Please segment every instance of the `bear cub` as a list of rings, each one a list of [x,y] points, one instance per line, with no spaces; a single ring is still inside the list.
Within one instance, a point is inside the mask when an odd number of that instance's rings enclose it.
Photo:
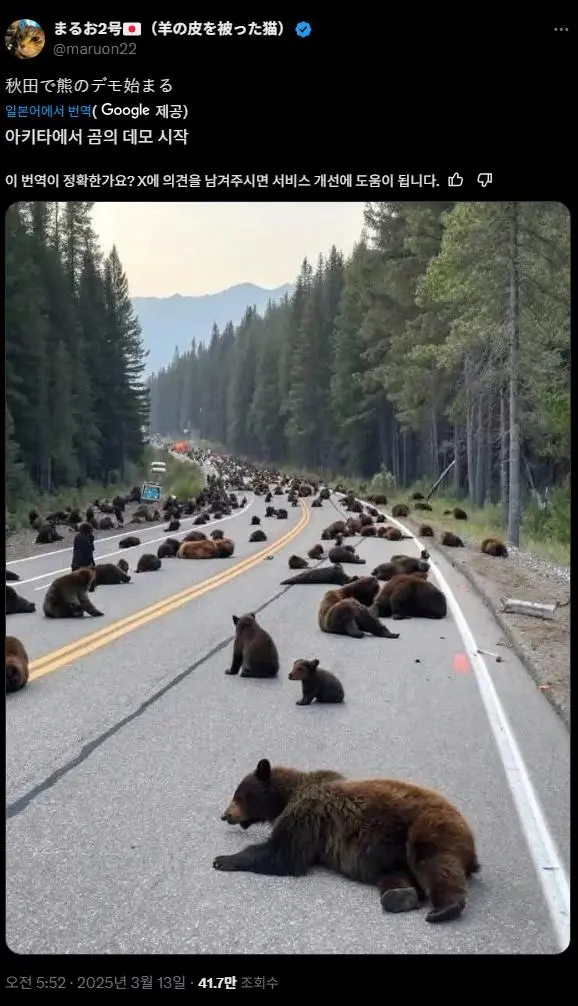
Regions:
[[[319,668],[319,659],[311,660],[299,659],[294,662],[293,668],[289,674],[289,680],[302,682],[302,698],[295,704],[299,706],[309,706],[315,700],[319,703],[342,703],[344,699],[344,689],[338,678],[329,671]]]
[[[277,676],[279,669],[279,658],[276,646],[271,636],[258,624],[254,612],[239,617],[234,614],[233,621],[236,629],[231,667],[224,673],[231,675],[237,675],[241,670],[241,677],[270,678]]]

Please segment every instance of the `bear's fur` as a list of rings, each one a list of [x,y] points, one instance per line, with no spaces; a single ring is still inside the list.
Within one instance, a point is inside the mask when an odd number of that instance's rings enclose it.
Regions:
[[[157,571],[162,567],[161,559],[156,555],[145,553],[140,556],[137,565],[136,572],[139,573],[150,571]]]
[[[120,570],[125,573],[125,574],[129,572],[129,566],[128,561],[122,558],[118,561],[117,565]]]
[[[207,540],[207,536],[204,532],[196,531],[190,531],[183,537],[183,542],[190,542],[205,541]]]
[[[411,497],[412,500],[423,500],[426,498],[419,492],[414,492]]]
[[[357,556],[353,550],[345,546],[337,545],[330,549],[328,556],[330,562],[338,564],[344,563],[357,564],[366,564],[366,560]]]
[[[379,590],[379,581],[373,577],[363,577],[353,581],[341,588],[327,592],[321,601],[318,611],[318,623],[321,630],[328,633],[346,635],[352,638],[363,638],[364,631],[378,637],[399,638],[399,634],[393,634],[369,610]]]
[[[427,581],[427,573],[398,574],[384,584],[376,598],[371,611],[377,617],[391,617],[397,620],[413,617],[439,619],[447,616],[447,602],[444,593],[432,583]]]
[[[223,540],[224,538],[224,532],[220,529],[216,529],[211,532],[210,537],[214,540]]]
[[[321,508],[323,505],[321,501],[321,499],[317,498],[312,500],[311,505],[312,508]]]
[[[377,528],[372,524],[370,525],[364,525],[361,529],[360,533],[362,537],[369,537],[369,536],[373,537],[377,535]]]
[[[317,560],[323,558],[324,554],[323,546],[321,544],[317,544],[311,548],[308,553],[308,557],[313,560]]]
[[[314,584],[333,584],[342,586],[351,582],[351,578],[346,574],[340,564],[334,564],[329,566],[324,566],[306,570],[290,578],[281,581],[281,585]]]
[[[42,544],[44,545],[58,542],[63,540],[63,536],[59,535],[54,526],[48,522],[40,526],[35,540],[35,544]]]
[[[5,580],[11,582],[15,582],[20,581],[21,577],[17,574],[11,571],[6,568]]]
[[[409,540],[411,539],[411,535],[403,534],[400,529],[392,526],[386,526],[384,537],[388,540],[392,541]]]
[[[88,592],[94,592],[97,586],[125,584],[131,582],[131,577],[124,572],[118,565],[105,563],[107,564],[97,564],[94,569],[95,575],[92,584],[88,587]]]
[[[279,658],[276,646],[271,636],[258,624],[254,612],[239,617],[234,614],[235,636],[231,667],[225,672],[230,675],[237,675],[241,670],[241,677],[266,678],[275,677],[279,671]]]
[[[251,519],[251,525],[259,525],[260,523],[260,518],[257,516],[253,516]]]
[[[181,543],[176,539],[168,538],[157,548],[157,555],[159,559],[176,557],[180,547],[181,547]]]
[[[267,506],[266,508],[265,517],[267,518],[276,517],[277,513],[276,509],[272,506]]]
[[[461,508],[456,506],[450,509],[443,511],[443,516],[452,516],[458,520],[467,520],[468,518],[466,511]]]
[[[12,615],[20,613],[34,613],[36,610],[36,605],[32,602],[27,601],[25,598],[18,594],[16,590],[6,584],[6,615]]]
[[[319,659],[310,660],[300,659],[295,661],[292,670],[289,674],[289,680],[302,682],[302,698],[295,704],[301,706],[308,706],[315,700],[319,703],[337,704],[344,702],[344,689],[338,678],[330,672],[319,667]]]
[[[136,536],[127,536],[119,541],[119,549],[138,547],[141,543],[141,539]]]
[[[377,886],[383,910],[390,912],[410,911],[429,899],[432,906],[425,919],[434,924],[459,917],[465,909],[468,879],[480,869],[473,833],[462,813],[441,793],[403,780],[387,779],[349,780],[334,771],[308,772],[272,765],[267,759],[260,760],[255,771],[242,779],[221,819],[246,829],[257,823],[274,823],[269,839],[232,854],[217,856],[213,862],[214,869],[274,876],[304,876],[315,864],[324,866],[352,880]]]
[[[88,590],[93,582],[95,575],[94,569],[82,568],[55,579],[50,585],[44,599],[43,607],[44,615],[49,618],[63,618],[82,617],[86,613],[93,617],[102,617],[103,613],[96,609],[88,597]]]
[[[345,533],[346,527],[345,521],[341,520],[337,520],[330,525],[322,532],[321,537],[322,540],[330,540],[334,538],[339,534]]]
[[[282,509],[277,509],[276,514],[277,519],[288,519],[288,513],[286,509],[280,508]]]
[[[249,539],[249,543],[262,542],[267,540],[267,536],[263,530],[260,529],[255,531],[250,535]]]
[[[289,568],[293,570],[304,569],[308,568],[308,564],[306,560],[296,555],[291,555],[288,561]]]
[[[107,515],[99,520],[99,530],[110,530],[114,528],[114,524],[112,518]]]
[[[395,504],[392,509],[392,516],[396,518],[401,518],[408,517],[410,513],[410,509],[408,505],[404,504]]]
[[[420,525],[418,533],[420,537],[434,537],[434,530],[431,525],[425,524]]]
[[[169,522],[168,527],[164,529],[164,533],[173,533],[179,531],[180,527],[180,522],[177,518],[172,518]]]
[[[451,532],[445,532],[443,534],[441,540],[441,544],[447,547],[465,547],[463,542],[460,537]]]
[[[22,643],[18,638],[11,636],[6,636],[5,641],[5,673],[6,679],[5,683],[6,693],[11,693],[20,690],[28,683],[29,677],[29,660],[28,655]]]
[[[177,553],[177,558],[192,559],[228,558],[234,553],[234,543],[229,539],[224,538],[220,540],[185,541],[181,545]]]
[[[486,538],[481,545],[481,551],[488,555],[496,557],[508,557],[508,551],[503,542],[495,538]]]
[[[379,565],[373,570],[371,575],[376,577],[379,581],[388,581],[398,574],[425,573],[429,571],[429,564],[418,558],[403,555],[396,557],[390,561]]]
[[[425,502],[417,502],[414,508],[415,510],[433,512],[433,507],[429,503]]]

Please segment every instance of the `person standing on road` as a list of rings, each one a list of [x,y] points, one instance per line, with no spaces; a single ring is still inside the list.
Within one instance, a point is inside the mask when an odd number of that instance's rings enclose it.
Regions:
[[[95,566],[94,553],[94,537],[93,530],[90,524],[82,522],[79,526],[78,532],[75,536],[73,544],[73,551],[71,563],[71,570],[74,571],[79,568]]]

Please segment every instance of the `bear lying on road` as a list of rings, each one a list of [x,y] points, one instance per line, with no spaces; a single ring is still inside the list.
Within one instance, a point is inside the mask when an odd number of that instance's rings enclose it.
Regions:
[[[118,565],[105,563],[107,564],[97,564],[94,569],[95,576],[92,583],[88,589],[88,592],[94,592],[97,586],[125,584],[131,582],[131,577],[125,573],[123,569]]]
[[[275,677],[279,670],[279,658],[277,649],[272,638],[258,623],[253,612],[240,617],[233,615],[233,621],[236,630],[231,667],[225,673],[234,676],[241,670],[241,677],[268,678]]]
[[[415,557],[405,556],[399,556],[387,562],[380,564],[373,570],[371,575],[376,577],[379,581],[387,581],[397,574],[426,573],[429,571],[429,564]]]
[[[158,571],[161,567],[162,563],[160,558],[156,555],[145,553],[140,556],[137,565],[136,572],[139,573],[150,571]]]
[[[376,617],[391,617],[398,620],[413,617],[437,619],[444,618],[447,614],[447,601],[442,591],[426,579],[427,573],[397,574],[382,586],[380,591],[375,600],[371,610]]]
[[[307,772],[271,765],[267,759],[260,760],[255,771],[242,779],[221,819],[246,829],[257,823],[274,823],[269,840],[252,845],[234,854],[217,856],[212,863],[216,870],[245,872],[273,876],[304,876],[314,864],[324,866],[352,880],[377,886],[384,911],[395,912],[414,910],[428,898],[432,906],[425,919],[432,924],[460,917],[466,905],[467,879],[480,869],[473,834],[464,816],[442,793],[398,779],[349,780],[334,771]]]
[[[177,553],[177,558],[190,559],[199,559],[228,558],[234,553],[234,543],[229,539],[224,538],[220,540],[184,541],[181,545]]]
[[[340,564],[333,564],[329,566],[324,566],[306,570],[282,581],[280,585],[317,584],[322,584],[342,586],[351,582],[351,578],[347,575]]]
[[[508,551],[506,546],[499,539],[493,538],[486,538],[481,545],[481,551],[488,555],[496,557],[508,557]]]
[[[23,597],[17,593],[15,589],[6,585],[6,615],[12,615],[20,613],[35,613],[36,607],[34,603],[28,601]]]
[[[399,639],[399,634],[391,633],[369,609],[379,590],[379,583],[375,577],[364,577],[353,581],[341,588],[327,592],[321,602],[318,612],[318,623],[321,630],[327,633],[346,635],[355,638],[363,638],[364,632],[381,637]]]

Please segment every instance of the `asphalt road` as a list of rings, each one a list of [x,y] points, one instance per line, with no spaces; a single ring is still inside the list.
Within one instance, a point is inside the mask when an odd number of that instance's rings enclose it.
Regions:
[[[336,515],[334,506],[289,508],[289,521],[262,520],[270,538],[264,545],[248,544],[250,516],[264,513],[264,502],[249,495],[248,510],[218,524],[237,544],[231,560],[202,562],[165,560],[159,572],[135,575],[129,585],[99,588],[92,596],[105,618],[50,622],[41,616],[42,591],[64,565],[62,553],[9,565],[24,577],[17,590],[38,604],[37,614],[8,617],[6,632],[20,636],[35,663],[29,687],[7,698],[7,942],[17,953],[444,954],[554,954],[564,941],[564,876],[569,870],[569,734],[510,650],[499,646],[500,629],[466,583],[435,551],[432,555],[453,596],[452,612],[444,621],[413,620],[395,624],[401,638],[354,640],[320,633],[315,616],[324,586],[281,587],[290,553],[305,554]],[[466,814],[476,833],[482,872],[472,880],[466,913],[453,924],[427,926],[424,910],[404,915],[384,915],[375,890],[319,869],[300,879],[220,873],[212,869],[213,856],[234,851],[268,833],[264,826],[245,832],[222,823],[220,816],[241,777],[261,759],[306,768],[334,768],[351,777],[399,776],[443,790]],[[262,682],[224,676],[232,651],[232,615],[253,610],[277,642],[283,664],[279,680]],[[344,706],[297,708],[300,686],[286,678],[296,657],[317,658],[341,678],[347,695]],[[360,539],[358,552],[367,559],[366,573],[396,552],[415,553],[415,543]],[[124,553],[133,569],[139,552],[155,550],[163,530],[137,531],[150,544]],[[115,538],[97,543],[97,559],[118,559]],[[503,662],[474,656],[476,646],[503,655]],[[298,530],[293,541],[280,538]]]

